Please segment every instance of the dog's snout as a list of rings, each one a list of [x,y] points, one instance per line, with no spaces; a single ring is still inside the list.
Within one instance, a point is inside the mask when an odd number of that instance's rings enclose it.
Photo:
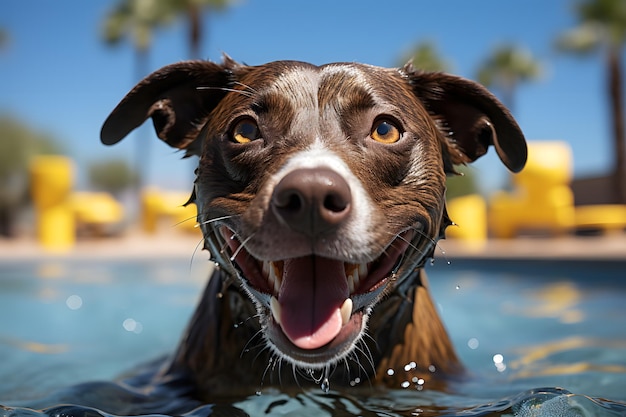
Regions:
[[[340,225],[349,216],[352,200],[350,187],[344,178],[333,170],[325,168],[314,168],[306,169],[302,168],[292,171],[282,178],[276,186],[273,193],[271,203],[273,212],[283,224],[298,232],[311,236],[316,236],[332,230]]]

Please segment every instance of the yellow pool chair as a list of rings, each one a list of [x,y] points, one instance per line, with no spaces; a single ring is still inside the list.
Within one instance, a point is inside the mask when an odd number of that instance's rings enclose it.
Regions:
[[[544,141],[528,143],[528,161],[525,168],[517,175],[512,176],[513,188],[511,192],[500,191],[491,198],[489,212],[489,228],[492,235],[497,238],[511,238],[522,232],[540,232],[558,235],[569,232],[575,224],[574,196],[569,184],[572,177],[573,159],[571,149],[567,143],[560,141]]]

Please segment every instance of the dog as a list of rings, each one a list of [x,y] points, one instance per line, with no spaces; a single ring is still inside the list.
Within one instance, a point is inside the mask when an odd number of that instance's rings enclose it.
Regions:
[[[519,172],[527,160],[525,136],[508,110],[480,84],[450,74],[421,72],[411,65],[390,69],[355,63],[336,63],[319,66],[297,61],[279,61],[257,66],[242,65],[225,56],[223,62],[189,61],[169,65],[147,76],[125,96],[104,122],[100,139],[107,146],[118,142],[150,117],[158,137],[169,145],[199,158],[191,201],[198,206],[197,220],[203,232],[204,245],[217,265],[180,344],[161,376],[183,375],[192,383],[196,397],[207,400],[239,394],[249,395],[262,386],[277,384],[284,390],[311,382],[323,387],[366,384],[396,387],[409,381],[436,388],[463,370],[431,298],[423,267],[450,224],[445,205],[446,176],[456,174],[455,166],[475,161],[492,146],[508,170]]]

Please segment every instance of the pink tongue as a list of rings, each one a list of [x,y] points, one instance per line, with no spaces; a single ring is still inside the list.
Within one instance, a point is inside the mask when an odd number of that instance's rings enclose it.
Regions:
[[[345,270],[343,262],[312,256],[286,260],[284,264],[283,280],[278,300],[281,307],[281,315],[280,319],[282,330],[293,344],[303,349],[316,349],[328,343],[335,338],[342,328],[342,322],[340,308],[349,295]]]

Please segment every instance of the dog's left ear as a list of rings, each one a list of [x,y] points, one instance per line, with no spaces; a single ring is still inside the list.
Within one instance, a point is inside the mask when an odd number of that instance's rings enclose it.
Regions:
[[[218,64],[206,61],[189,61],[173,64],[162,68],[149,75],[131,90],[110,114],[103,125],[101,132],[101,142],[109,146],[120,141],[133,130],[142,124],[148,117],[152,118],[157,136],[173,147],[186,150],[187,155],[199,153],[200,146],[196,139],[210,113],[226,93],[226,89],[232,76],[232,68],[237,64],[226,56],[224,64]]]
[[[429,73],[414,70],[411,65],[406,65],[402,71],[409,79],[415,94],[424,104],[433,117],[437,119],[447,139],[446,166],[446,172],[454,172],[453,165],[469,163],[484,155],[490,145],[494,146],[498,155],[507,168],[514,172],[518,172],[524,167],[527,157],[527,147],[523,133],[510,113],[497,98],[478,83],[459,77],[443,73]]]

